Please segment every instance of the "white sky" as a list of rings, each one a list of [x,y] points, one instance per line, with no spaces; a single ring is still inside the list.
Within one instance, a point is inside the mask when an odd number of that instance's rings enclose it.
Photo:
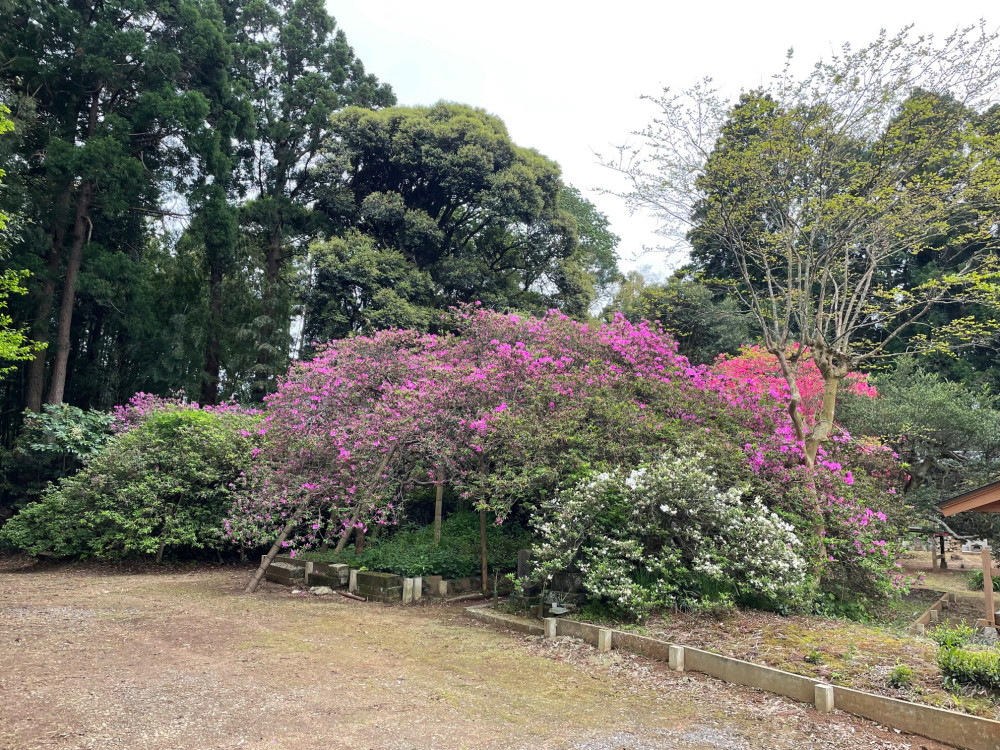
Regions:
[[[657,252],[640,257],[644,246],[656,246],[655,221],[649,216],[630,216],[619,199],[593,192],[596,187],[618,187],[616,174],[598,164],[594,152],[609,153],[648,121],[656,110],[639,96],[659,93],[664,86],[681,89],[709,75],[732,92],[762,84],[780,69],[791,46],[800,65],[810,65],[847,41],[858,47],[874,39],[883,27],[892,33],[912,23],[915,32],[942,36],[985,17],[990,31],[1000,23],[996,0],[870,0],[756,1],[710,0],[666,1],[518,0],[328,0],[327,5],[368,70],[393,86],[401,105],[424,105],[444,99],[482,107],[503,119],[516,143],[536,149],[561,164],[565,181],[581,189],[611,220],[613,229],[622,239],[619,248],[623,269],[646,266],[659,273],[678,261]]]

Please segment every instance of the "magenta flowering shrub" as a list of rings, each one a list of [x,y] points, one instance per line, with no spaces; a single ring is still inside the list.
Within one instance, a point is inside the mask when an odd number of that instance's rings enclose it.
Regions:
[[[890,488],[898,472],[891,455],[878,446],[860,444],[841,431],[823,448],[817,469],[807,475],[788,415],[779,372],[755,349],[711,367],[694,367],[676,352],[676,343],[653,323],[632,324],[620,316],[604,325],[582,324],[554,311],[541,318],[496,313],[471,305],[458,308],[442,323],[448,332],[434,335],[396,329],[329,343],[311,361],[297,363],[268,403],[257,429],[263,441],[254,465],[238,483],[238,494],[225,526],[232,541],[251,548],[269,543],[291,518],[296,522],[284,545],[292,553],[341,538],[355,526],[366,529],[396,522],[405,511],[407,492],[415,486],[444,481],[474,505],[491,511],[500,523],[519,507],[531,512],[542,501],[596,470],[637,467],[679,447],[702,451],[715,468],[720,488],[742,487],[793,526],[813,562],[814,571],[832,580],[858,582],[862,593],[891,591],[894,527],[901,507]],[[852,388],[868,389],[864,376],[851,376]]]

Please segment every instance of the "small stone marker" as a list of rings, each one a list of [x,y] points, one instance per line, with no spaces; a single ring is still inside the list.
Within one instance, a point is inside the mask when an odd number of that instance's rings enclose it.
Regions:
[[[356,592],[357,588],[357,577],[358,569],[350,569],[349,574],[349,582],[348,589],[350,593]]]
[[[438,586],[438,596],[444,597],[448,596],[449,592],[449,581],[445,580],[440,580]]]
[[[919,635],[924,635],[926,630],[924,624],[920,623],[916,623],[913,627],[914,634]]]
[[[675,645],[669,645],[668,650],[668,664],[670,668],[676,671],[684,671],[684,650],[683,646]]]
[[[929,611],[930,623],[939,623],[939,611],[932,609]]]
[[[815,686],[815,705],[819,713],[830,713],[834,708],[834,689],[832,685],[817,683]]]
[[[551,617],[543,619],[544,627],[544,637],[547,639],[552,639],[557,637],[557,626],[558,622],[557,618]]]
[[[422,596],[423,588],[422,577],[413,577],[413,601],[415,602],[420,600]]]
[[[403,578],[402,597],[402,604],[409,604],[413,602],[414,596],[414,578]]]
[[[612,638],[612,630],[608,629],[600,629],[598,632],[598,650],[602,652],[608,652],[611,650]]]

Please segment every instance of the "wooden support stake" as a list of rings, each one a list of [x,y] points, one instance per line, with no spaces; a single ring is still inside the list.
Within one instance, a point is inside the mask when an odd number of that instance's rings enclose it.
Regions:
[[[997,626],[995,611],[994,594],[993,590],[992,577],[993,568],[990,550],[984,546],[982,553],[983,577],[984,594],[986,611],[986,621],[988,626],[995,627]]]
[[[435,546],[440,545],[442,517],[444,484],[443,481],[443,469],[440,467],[435,467],[435,477],[438,481],[435,487],[435,508],[433,538],[433,542]]]
[[[487,542],[486,519],[486,510],[484,508],[480,510],[480,525],[481,547],[481,591],[487,592],[488,580],[487,557]]]

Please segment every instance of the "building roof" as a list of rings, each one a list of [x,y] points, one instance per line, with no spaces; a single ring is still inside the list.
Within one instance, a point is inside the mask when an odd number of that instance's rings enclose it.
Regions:
[[[939,502],[937,505],[945,517],[951,516],[963,512],[1000,512],[1000,480],[962,494]]]

